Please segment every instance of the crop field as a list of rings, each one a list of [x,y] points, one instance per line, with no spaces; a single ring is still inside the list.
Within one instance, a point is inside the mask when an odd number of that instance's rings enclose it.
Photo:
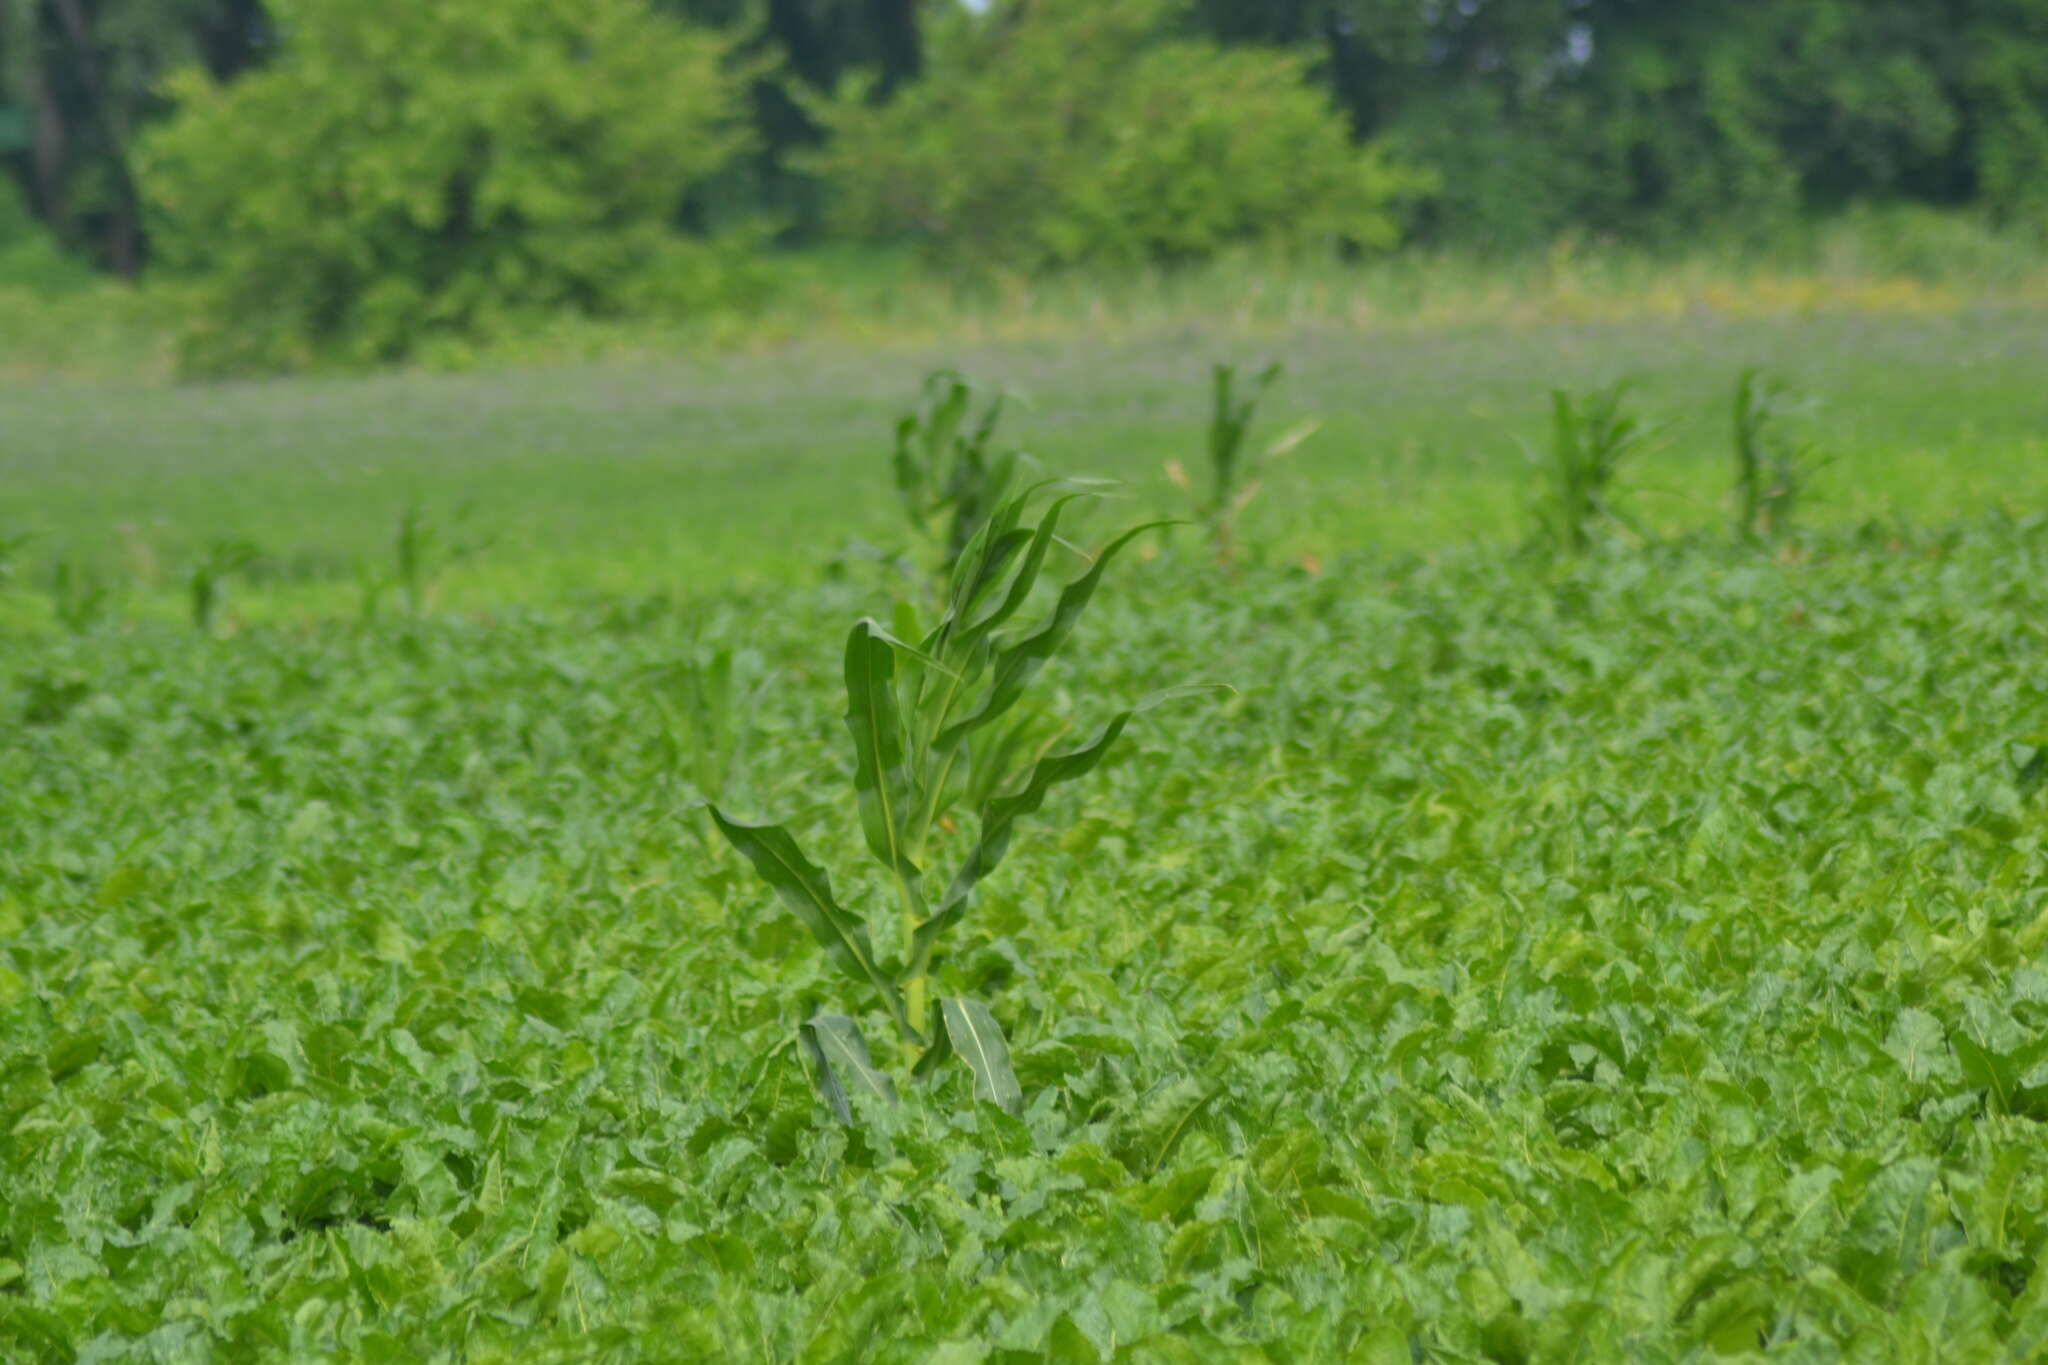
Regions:
[[[10,1362],[1262,1361],[2035,1362],[2048,1356],[2048,325],[2019,311],[995,344],[956,355],[802,347],[774,355],[184,388],[53,383],[0,396],[0,1358]],[[899,486],[930,511],[949,450],[933,399],[892,465],[895,421],[943,363],[1012,399],[997,435],[1073,481],[906,521]],[[1238,492],[1211,493],[1211,361],[1234,359],[1240,405],[1267,355],[1286,366],[1249,421]],[[1761,470],[1737,530],[1736,377],[1751,365]]]

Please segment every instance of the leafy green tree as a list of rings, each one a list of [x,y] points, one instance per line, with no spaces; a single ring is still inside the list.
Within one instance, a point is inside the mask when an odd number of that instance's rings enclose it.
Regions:
[[[148,257],[140,203],[130,162],[130,146],[138,131],[166,110],[158,87],[168,71],[197,60],[224,79],[258,61],[268,37],[267,19],[259,0],[0,0],[0,166],[10,163],[31,205],[61,243],[128,277],[137,274]]]
[[[930,73],[882,107],[854,98],[823,110],[833,139],[816,163],[836,184],[839,226],[854,235],[920,239],[953,259],[1037,266],[1091,260],[1178,260],[1205,256],[1236,242],[1392,244],[1399,232],[1393,203],[1415,181],[1372,150],[1352,146],[1344,119],[1306,79],[1305,59],[1275,50],[1231,50],[1170,34],[1171,5],[1154,0],[1108,5],[1075,0],[1007,4],[983,15],[960,12],[935,28]]]
[[[542,313],[609,315],[687,307],[721,287],[704,249],[673,232],[678,202],[692,183],[716,172],[739,148],[736,82],[724,67],[725,43],[652,14],[640,0],[588,0],[572,7],[549,0],[276,0],[282,44],[273,62],[226,85],[191,67],[169,84],[179,112],[142,143],[141,175],[162,259],[211,285],[205,316],[189,341],[188,360],[200,369],[295,365],[326,357],[359,364],[401,359],[428,345],[461,344]]]

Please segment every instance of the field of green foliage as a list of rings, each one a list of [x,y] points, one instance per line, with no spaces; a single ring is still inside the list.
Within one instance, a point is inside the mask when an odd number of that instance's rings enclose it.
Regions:
[[[181,388],[52,385],[0,395],[0,1354],[8,1362],[421,1361],[2040,1361],[2048,1346],[2048,329],[2034,312],[1321,334],[994,346],[951,356],[801,348],[772,357]],[[982,379],[952,444],[939,383],[899,446],[894,424],[935,362]],[[1053,475],[1120,477],[1118,488],[998,486],[1011,440]],[[1015,390],[986,449],[971,439],[983,398]],[[1216,425],[1209,361],[1243,361]],[[1287,367],[1252,413],[1264,353]],[[1741,515],[1739,431],[1757,473]]]

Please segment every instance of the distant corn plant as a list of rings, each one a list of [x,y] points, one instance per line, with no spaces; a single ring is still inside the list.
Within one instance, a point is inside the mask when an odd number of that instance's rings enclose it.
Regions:
[[[106,613],[111,601],[111,591],[99,572],[67,556],[60,556],[50,565],[49,584],[52,603],[59,621],[74,631],[83,631],[95,624]]]
[[[1738,379],[1734,401],[1734,450],[1736,462],[1736,526],[1738,537],[1759,543],[1789,532],[1813,477],[1824,461],[1813,442],[1793,435],[1786,426],[1803,408],[1782,385],[1761,379],[1754,367],[1743,369]]]
[[[870,991],[890,1017],[915,1077],[925,1077],[955,1052],[967,1061],[978,1096],[1017,1113],[1023,1102],[1002,1031],[984,1003],[934,989],[941,942],[966,914],[975,888],[1004,858],[1019,822],[1039,810],[1051,789],[1094,770],[1136,713],[1174,694],[1162,693],[1115,713],[1091,739],[1054,753],[1056,739],[1030,739],[1031,716],[1016,711],[1034,677],[1070,635],[1115,556],[1154,523],[1127,530],[1104,547],[1089,567],[1062,586],[1047,615],[1029,628],[1005,629],[1029,599],[1056,544],[1063,511],[1091,490],[1064,482],[1001,499],[954,559],[937,625],[926,633],[915,628],[915,609],[900,603],[892,630],[869,618],[854,624],[844,647],[845,718],[854,746],[853,801],[866,844],[900,907],[902,934],[892,954],[877,952],[864,917],[841,905],[823,868],[810,861],[782,825],[744,823],[712,804],[713,822],[847,975]],[[802,1024],[800,1035],[822,1094],[842,1120],[850,1118],[849,1091],[894,1099],[896,1082],[876,1066],[856,1023],[846,1015],[821,1014]],[[949,881],[929,883],[927,869],[946,833],[961,828],[970,817],[975,830]]]
[[[994,449],[993,440],[1005,403],[1000,393],[986,404],[977,420],[969,421],[974,395],[973,385],[957,371],[939,370],[926,377],[918,410],[898,420],[892,466],[895,484],[915,533],[931,547],[937,563],[937,577],[943,582],[964,550],[1004,498],[1016,478],[1021,457],[1016,451]]]
[[[259,548],[244,539],[216,539],[193,566],[187,578],[188,601],[191,621],[195,628],[203,632],[211,632],[226,593],[228,580],[235,574],[255,563],[260,556]]]
[[[1548,458],[1538,460],[1543,473],[1536,509],[1538,540],[1552,549],[1573,555],[1590,549],[1601,532],[1611,523],[1632,531],[1638,528],[1615,506],[1616,475],[1647,441],[1650,430],[1626,409],[1627,384],[1622,382],[1578,396],[1560,388],[1552,391],[1552,431]]]
[[[1195,512],[1208,531],[1218,562],[1227,568],[1235,564],[1237,550],[1236,527],[1239,516],[1261,491],[1265,466],[1291,452],[1320,427],[1313,419],[1293,426],[1248,461],[1245,456],[1246,441],[1259,404],[1283,371],[1277,361],[1260,370],[1245,393],[1237,390],[1235,366],[1219,363],[1212,369],[1212,411],[1207,435],[1208,487],[1199,491],[1184,465],[1178,459],[1167,462],[1166,476],[1189,497]]]
[[[16,533],[0,534],[0,585],[10,581],[15,573],[16,562],[22,549],[32,541],[33,533]]]
[[[663,684],[655,699],[661,714],[671,767],[683,772],[703,797],[716,800],[724,795],[740,746],[743,720],[736,697],[734,654],[730,648],[700,651],[684,659],[649,670],[648,676]]]
[[[377,616],[385,595],[395,588],[406,611],[414,615],[426,609],[443,575],[454,565],[488,547],[489,540],[458,537],[471,511],[466,505],[458,509],[445,527],[414,503],[402,508],[393,534],[391,571],[386,573],[370,563],[358,561],[356,574],[361,598],[360,613],[365,622]]]

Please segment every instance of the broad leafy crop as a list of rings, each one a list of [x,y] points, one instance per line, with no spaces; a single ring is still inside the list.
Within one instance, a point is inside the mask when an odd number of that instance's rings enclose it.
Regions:
[[[841,1125],[817,1100],[795,1033],[822,1012],[886,1018],[791,916],[762,914],[757,875],[718,840],[678,842],[676,762],[649,671],[730,649],[753,698],[732,800],[772,811],[841,886],[858,846],[841,780],[843,669],[813,663],[867,601],[845,584],[721,592],[681,607],[602,601],[576,611],[264,626],[204,640],[177,616],[7,637],[0,658],[0,1359],[11,1361],[1257,1360],[2034,1361],[2048,1349],[2048,791],[2041,786],[2048,524],[1991,518],[1937,530],[1809,531],[1798,561],[1769,562],[1717,535],[1620,554],[1600,547],[1545,576],[1490,550],[1334,561],[1320,578],[1250,566],[1226,588],[1196,555],[1129,562],[1031,684],[1051,730],[1225,661],[1241,692],[1213,707],[1162,708],[1028,822],[943,943],[942,993],[992,1005],[1024,1101],[1013,1116],[950,1065],[912,1087],[877,1049],[899,1097]],[[970,821],[926,848],[952,866],[974,840]],[[834,1025],[813,1041],[857,1087]],[[890,646],[900,690],[916,658]]]
[[[356,541],[323,569],[266,523],[264,563],[235,572],[234,632],[193,632],[170,577],[151,595],[71,522],[8,514],[44,536],[0,593],[0,1356],[25,1362],[1252,1361],[2038,1361],[2048,1346],[2048,525],[2008,487],[2012,509],[1943,525],[1801,525],[1798,553],[1765,557],[1725,534],[1611,536],[1613,470],[1643,439],[1617,401],[1571,399],[1559,411],[1560,488],[1552,563],[1484,547],[1331,558],[1320,575],[1247,562],[1225,583],[1201,554],[1129,555],[1060,572],[1083,511],[1070,486],[988,503],[928,600],[880,614],[863,588],[789,567],[749,586],[564,585],[466,615],[489,584],[571,575],[526,539],[527,579],[442,580],[464,538],[415,516],[394,548]],[[1125,726],[1116,703],[1215,672],[1242,691]],[[1656,473],[1701,472],[1694,509],[1725,491],[1725,426]],[[350,556],[415,609],[345,621]],[[758,853],[769,873],[799,914],[766,913]],[[928,503],[936,546],[951,545],[953,509]]]

